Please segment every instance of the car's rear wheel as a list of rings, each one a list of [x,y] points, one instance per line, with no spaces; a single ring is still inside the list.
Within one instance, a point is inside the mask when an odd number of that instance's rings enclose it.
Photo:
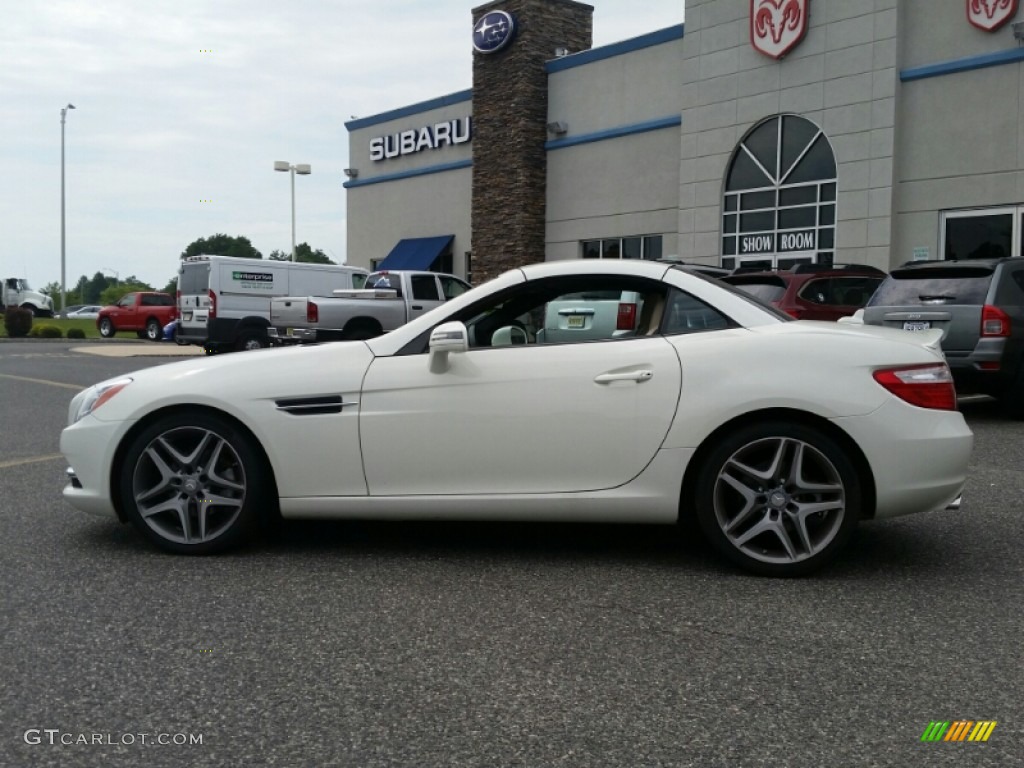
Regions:
[[[159,323],[156,319],[151,319],[147,321],[145,332],[145,335],[148,340],[156,342],[161,340],[162,336],[162,329]]]
[[[791,576],[809,573],[829,563],[848,540],[862,515],[858,473],[843,448],[820,430],[807,426],[782,422],[765,422],[740,428],[716,445],[699,469],[697,485],[697,522],[719,552],[746,570],[763,575]]]
[[[249,436],[221,417],[207,413],[176,413],[160,419],[139,433],[127,449],[120,470],[120,494],[126,515],[149,540],[165,551],[184,554],[211,554],[241,543],[251,535],[259,520],[260,505],[268,503],[268,487],[262,461]]]
[[[381,335],[383,331],[380,326],[369,323],[355,323],[345,328],[341,336],[341,340],[345,341],[352,340],[366,340],[374,338]]]
[[[100,335],[105,338],[113,337],[115,333],[115,329],[112,322],[109,318],[104,318],[100,320],[99,329]]]

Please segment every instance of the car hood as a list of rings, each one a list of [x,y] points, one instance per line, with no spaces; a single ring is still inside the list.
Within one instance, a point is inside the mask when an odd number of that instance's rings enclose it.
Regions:
[[[131,378],[132,382],[93,415],[102,420],[130,420],[162,407],[185,404],[206,405],[230,412],[245,410],[245,403],[291,397],[302,397],[358,391],[364,374],[374,355],[362,340],[309,346],[264,349],[195,359],[135,371],[116,378]]]

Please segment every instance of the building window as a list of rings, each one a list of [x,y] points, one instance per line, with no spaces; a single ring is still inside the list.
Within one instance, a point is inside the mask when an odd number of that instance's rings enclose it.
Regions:
[[[941,241],[940,248],[941,258],[949,260],[959,260],[981,258],[996,258],[1024,255],[1022,248],[1022,218],[1024,214],[1024,206],[944,212],[941,217]]]
[[[737,147],[727,173],[722,213],[722,267],[787,268],[800,263],[832,264],[834,259],[836,216],[836,165],[834,153],[826,136],[816,125],[798,115],[784,115],[771,118],[757,125]]]
[[[662,235],[641,236],[583,241],[581,245],[582,258],[644,259],[649,260],[655,260],[662,257]]]

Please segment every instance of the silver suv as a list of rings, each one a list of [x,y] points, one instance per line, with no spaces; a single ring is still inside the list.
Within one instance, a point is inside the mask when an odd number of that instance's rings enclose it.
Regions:
[[[954,261],[912,262],[893,270],[872,296],[863,311],[863,323],[915,331],[942,329],[941,346],[960,393],[980,393],[997,397],[1012,415],[1024,417],[1024,257]]]

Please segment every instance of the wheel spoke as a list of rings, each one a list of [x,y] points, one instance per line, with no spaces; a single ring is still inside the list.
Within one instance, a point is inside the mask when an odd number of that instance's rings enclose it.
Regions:
[[[208,464],[207,475],[211,484],[220,488],[242,492],[244,492],[245,488],[244,483],[239,483],[220,474],[218,466],[223,448],[227,443],[222,439],[220,439],[211,454]],[[240,468],[240,466],[236,461],[232,461],[232,468]]]
[[[728,474],[722,474],[719,479],[742,496],[744,502],[743,507],[728,521],[724,530],[728,535],[746,521],[757,507],[757,492],[742,483],[739,479],[735,478]]]
[[[144,453],[160,473],[160,480],[152,487],[135,495],[136,503],[143,503],[157,495],[166,491],[170,486],[171,480],[176,474],[174,470],[167,464],[153,446],[149,446]]]

